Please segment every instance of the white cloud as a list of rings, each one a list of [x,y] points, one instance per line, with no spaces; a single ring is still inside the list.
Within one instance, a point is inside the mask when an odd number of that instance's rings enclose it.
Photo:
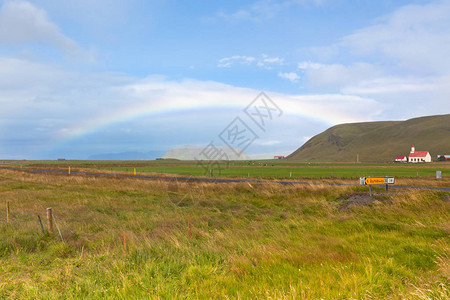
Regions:
[[[19,93],[28,91],[29,92],[33,92],[43,91],[44,87],[47,87],[60,76],[62,72],[53,66],[39,63],[16,58],[10,58],[0,57],[0,87],[2,93],[9,92]]]
[[[233,64],[246,65],[250,65],[254,64],[259,67],[267,69],[271,69],[275,65],[284,65],[284,59],[279,57],[271,57],[265,54],[262,54],[258,57],[237,55],[220,59],[218,65],[219,67],[223,67],[227,68],[232,66]]]
[[[343,93],[350,94],[363,94],[367,95],[372,94],[382,94],[405,93],[430,92],[437,89],[438,87],[436,80],[436,78],[406,78],[386,77],[382,77],[369,80],[364,80],[359,82],[355,82],[355,84],[346,86],[341,89]]]
[[[216,14],[215,18],[216,18],[231,22],[242,21],[248,21],[259,22],[268,19],[274,18],[282,12],[291,8],[294,6],[299,6],[303,7],[314,6],[319,7],[324,5],[329,0],[286,0],[282,1],[270,0],[260,0],[256,1],[250,5],[239,9],[232,13],[228,13],[221,11]]]
[[[320,48],[317,55],[328,61],[340,58],[351,61],[356,59],[360,62],[340,63],[323,63],[319,61],[300,62],[297,67],[303,72],[302,76],[309,87],[322,92],[339,93],[347,95],[369,96],[384,106],[384,111],[380,113],[379,118],[409,118],[419,115],[429,115],[449,112],[441,109],[447,105],[450,94],[450,61],[447,56],[450,51],[450,0],[432,2],[424,5],[410,5],[401,7],[394,12],[376,20],[374,25],[356,31],[352,34],[344,37],[340,43]],[[402,109],[412,104],[419,109],[416,110]]]
[[[219,62],[218,66],[220,67],[224,67],[228,68],[229,67],[233,64],[237,63],[238,64],[247,64],[247,65],[255,61],[255,58],[250,56],[244,56],[237,55],[233,56],[220,59]]]
[[[262,54],[260,58],[257,62],[256,64],[258,67],[262,67],[267,69],[271,69],[273,65],[283,65],[284,63],[284,59],[279,57],[269,57],[268,55],[264,54]]]
[[[450,1],[445,0],[430,3],[425,5],[411,5],[403,7],[391,14],[379,19],[375,25],[359,30],[352,34],[343,38],[341,46],[348,49],[354,53],[364,56],[377,55],[385,58],[407,70],[415,72],[420,74],[432,72],[438,74],[447,73],[450,68],[450,61],[447,54],[450,53]]]
[[[306,62],[302,62],[298,63],[298,68],[303,70],[314,69],[319,69],[324,67],[325,65],[320,63]]]
[[[278,64],[282,64],[284,60],[285,59],[282,59],[278,57],[274,57],[272,58],[265,55],[263,55],[263,58],[261,62],[264,64],[264,63],[271,64],[275,63]]]
[[[75,22],[83,25],[92,30],[93,28],[104,27],[109,28],[120,25],[123,26],[128,19],[130,14],[139,2],[138,0],[66,0],[34,0],[33,3],[38,3],[49,10],[50,13]],[[151,5],[152,8],[159,6],[162,1],[150,1],[152,2],[145,5]],[[146,16],[152,18],[153,10],[151,11],[146,11]]]
[[[299,63],[299,69],[303,71],[309,86],[322,92],[328,91],[345,95],[352,95],[365,97],[369,96],[380,104],[378,107],[382,108],[378,118],[392,118],[396,119],[401,118],[405,119],[417,116],[418,112],[421,115],[430,115],[443,113],[442,108],[450,96],[450,76],[414,76],[410,75],[398,76],[392,76],[386,68],[365,63],[357,63],[346,66],[341,64],[324,64],[307,62]],[[420,110],[400,109],[403,107],[409,107],[412,103]],[[424,99],[427,99],[425,105]]]
[[[279,72],[278,75],[280,77],[288,80],[292,82],[297,82],[299,79],[300,78],[297,73],[293,72],[289,72],[283,73],[284,72]]]
[[[12,45],[30,43],[37,43],[52,46],[62,51],[67,55],[71,57],[85,60],[89,62],[93,62],[93,58],[92,54],[82,48],[74,41],[63,34],[57,25],[50,21],[45,11],[36,7],[28,1],[6,1],[1,8],[0,13],[0,44],[8,45]]]
[[[317,94],[315,95],[285,95],[280,105],[287,114],[297,115],[302,117],[315,119],[330,124],[334,124],[374,120],[386,108],[383,104],[371,98],[353,95],[335,94]]]
[[[335,90],[339,91],[346,87],[355,85],[362,81],[372,80],[383,74],[382,70],[380,68],[368,63],[355,63],[348,66],[340,64],[325,64],[309,62],[302,62],[298,64],[298,68],[304,72],[308,79],[310,87]]]
[[[333,58],[357,59],[361,62],[343,63],[299,62],[298,68],[303,71],[309,87],[327,91],[333,91],[347,94],[366,95],[377,95],[381,101],[383,96],[387,98],[395,94],[400,99],[404,97],[411,97],[413,93],[435,92],[442,95],[450,96],[442,83],[450,74],[450,61],[447,56],[450,51],[450,0],[436,1],[423,5],[409,5],[401,7],[392,13],[376,20],[374,25],[360,29],[342,39],[339,43],[325,47],[314,47],[310,50],[320,58],[328,61]]]

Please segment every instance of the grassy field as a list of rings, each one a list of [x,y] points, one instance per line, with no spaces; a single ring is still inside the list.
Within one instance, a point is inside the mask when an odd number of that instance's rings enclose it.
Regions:
[[[345,163],[311,163],[291,162],[276,160],[268,160],[266,161],[232,161],[228,163],[220,162],[220,172],[216,165],[212,167],[214,176],[220,177],[266,179],[326,179],[330,178],[339,179],[356,179],[367,176],[394,176],[398,178],[435,178],[437,170],[441,169],[444,179],[450,179],[450,163],[437,163],[417,165],[407,164],[367,164]],[[12,164],[32,168],[45,168],[68,169],[69,165],[74,170],[91,170],[112,171],[133,173],[134,169],[139,173],[174,174],[188,176],[209,176],[209,168],[206,168],[194,161],[160,160],[154,161],[68,161],[16,162]]]
[[[362,187],[284,186],[273,184],[192,184],[144,180],[26,173],[18,171],[0,170],[0,198],[3,203],[10,201],[12,223],[6,224],[5,209],[0,209],[0,298],[60,298],[69,299],[92,298],[134,299],[139,298],[190,298],[209,299],[213,298],[338,299],[448,299],[450,295],[450,193],[424,190],[377,191],[373,200]],[[64,241],[60,239],[57,229],[52,236],[42,234],[37,215],[44,219],[46,207],[52,207]]]

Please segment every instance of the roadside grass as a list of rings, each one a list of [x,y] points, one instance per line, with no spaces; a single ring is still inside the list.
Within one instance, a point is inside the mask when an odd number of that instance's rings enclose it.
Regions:
[[[425,190],[386,191],[376,188],[374,199],[364,198],[364,204],[352,202],[352,195],[365,195],[367,188],[355,186],[332,187],[323,185],[289,186],[241,183],[227,184],[191,183],[44,174],[0,170],[0,199],[11,203],[11,224],[6,224],[4,208],[0,212],[0,298],[118,298],[122,299],[143,298],[198,298],[202,299],[221,298],[330,299],[365,298],[418,299],[450,299],[450,210],[449,193]],[[42,235],[37,217],[39,213],[45,224],[45,210],[51,206],[65,242],[60,239],[56,229],[54,236]],[[127,253],[125,261],[124,236],[127,244]]]

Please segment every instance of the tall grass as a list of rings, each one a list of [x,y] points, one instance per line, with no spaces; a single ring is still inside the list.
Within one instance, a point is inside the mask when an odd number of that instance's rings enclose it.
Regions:
[[[33,174],[0,170],[0,199],[11,203],[12,223],[5,224],[5,212],[0,210],[0,297],[33,298],[165,298],[238,298],[317,299],[382,298],[449,299],[449,266],[450,202],[443,200],[449,193],[414,190],[385,192],[380,189],[374,199],[362,205],[352,201],[352,195],[365,193],[364,187],[284,186],[273,184],[233,184],[179,183],[171,185],[167,182],[95,177]],[[52,207],[65,242],[56,235],[42,235],[36,214],[44,216],[46,207]],[[124,234],[127,242],[127,259],[124,252]],[[189,218],[192,225],[190,236],[188,226]]]

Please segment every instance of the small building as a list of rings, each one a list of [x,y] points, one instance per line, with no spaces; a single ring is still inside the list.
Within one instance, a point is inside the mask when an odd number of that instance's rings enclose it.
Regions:
[[[431,156],[429,152],[427,151],[415,151],[415,149],[414,145],[412,145],[410,154],[408,160],[408,162],[413,163],[427,162],[431,162]]]
[[[450,159],[450,155],[437,155],[437,159],[441,161],[449,161]]]
[[[405,162],[405,164],[408,160],[407,156],[401,155],[397,156],[396,155],[395,162]]]
[[[274,159],[283,159],[286,157],[282,156],[274,156]]]

